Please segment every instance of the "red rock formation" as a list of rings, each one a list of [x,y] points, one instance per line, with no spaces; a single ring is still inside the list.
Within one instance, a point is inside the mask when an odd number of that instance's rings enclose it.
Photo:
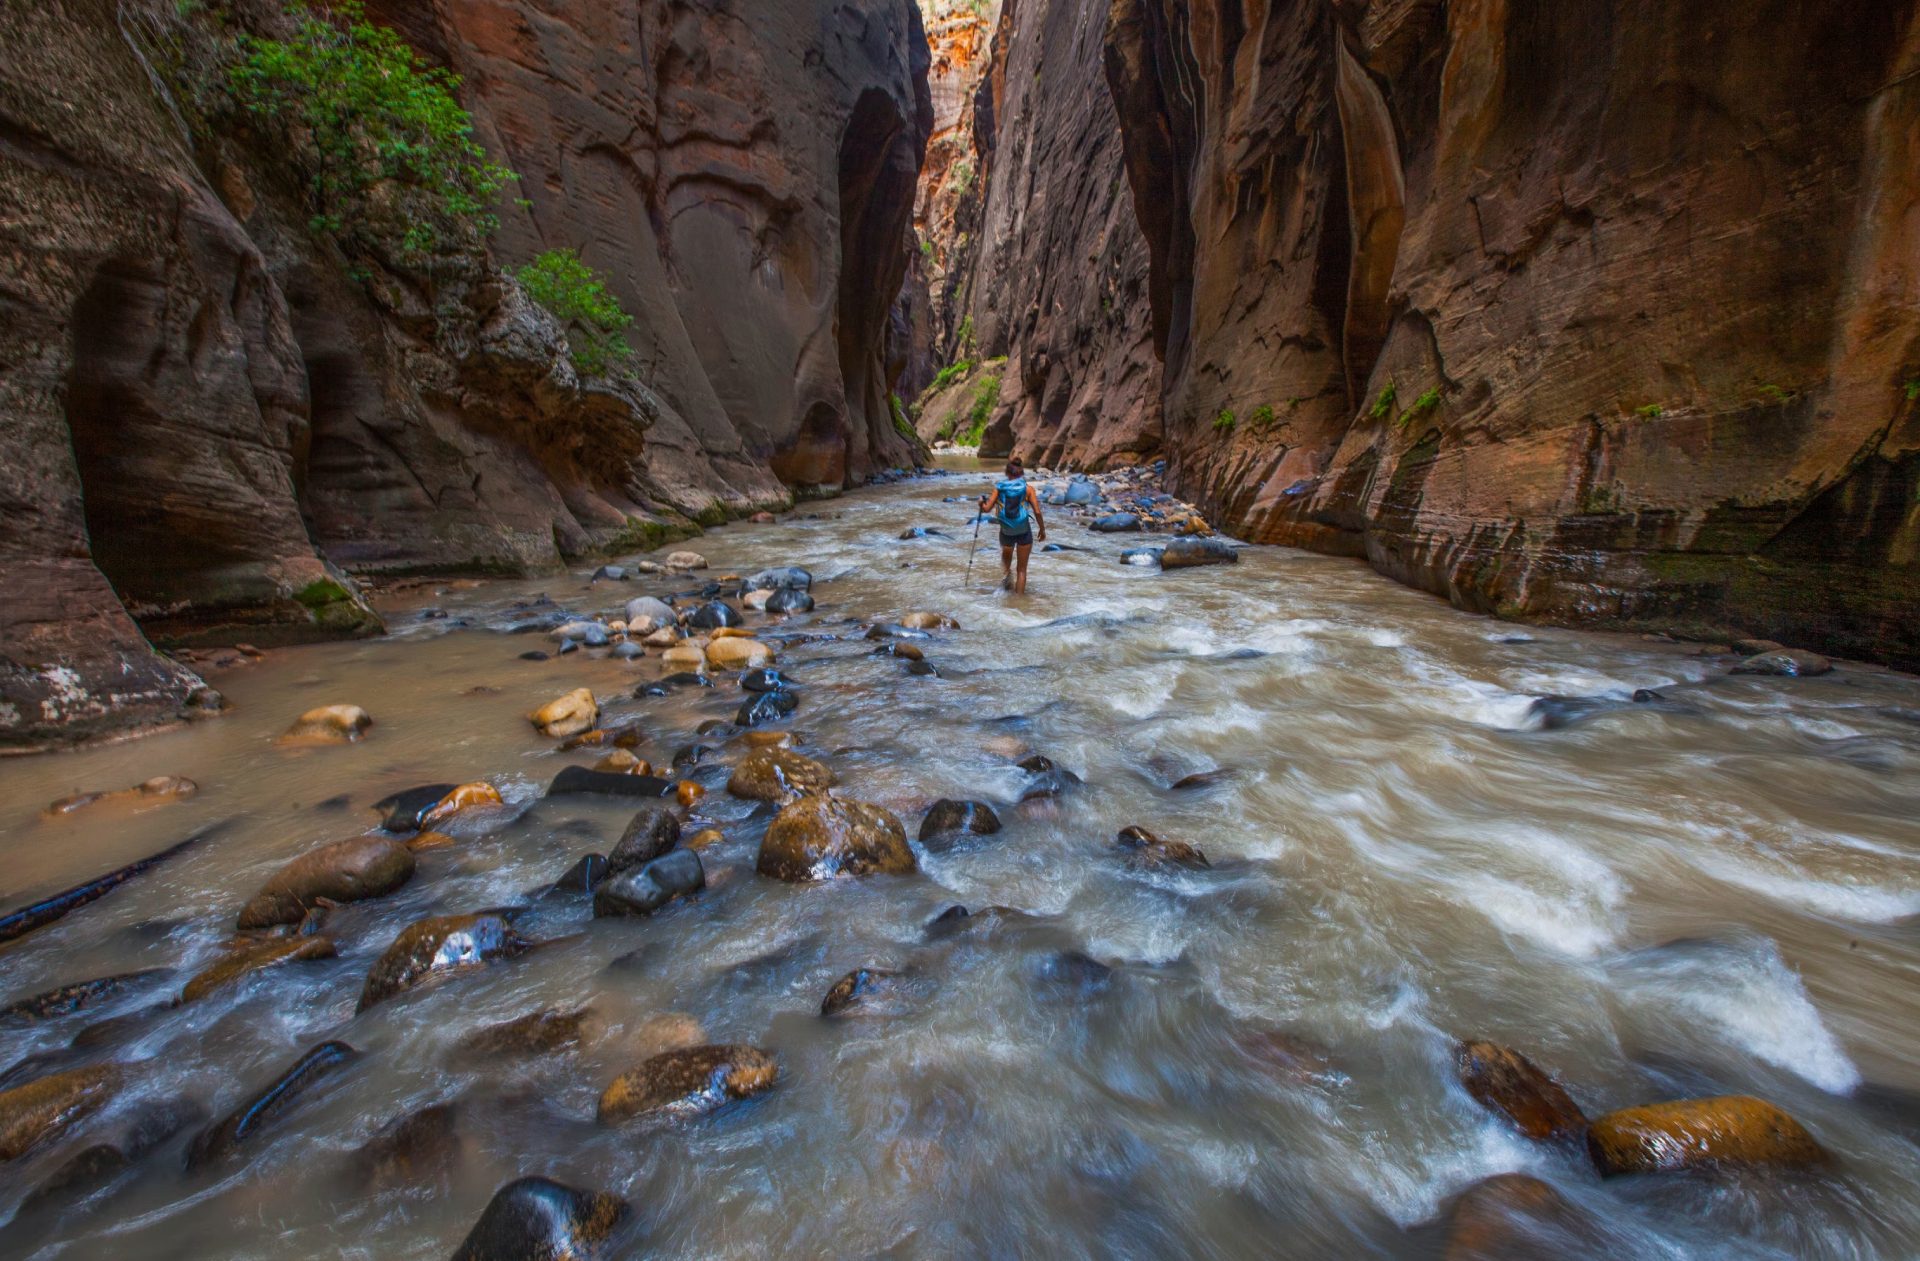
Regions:
[[[1111,0],[1106,70],[1125,130],[1129,179],[1151,256],[1155,339],[1166,366],[1167,429],[1176,488],[1249,537],[1365,555],[1382,571],[1472,608],[1537,619],[1737,630],[1920,666],[1920,502],[1920,226],[1913,209],[1920,186],[1920,23],[1913,0],[1840,7],[1721,0],[1699,5],[1323,0],[1291,5]]]
[[[1160,372],[1150,335],[1147,250],[1122,175],[1122,145],[1113,102],[1101,81],[1105,13],[1094,0],[1008,0],[995,41],[993,71],[982,84],[982,108],[991,112],[991,126],[975,124],[986,181],[986,198],[965,288],[974,336],[973,357],[1007,359],[998,410],[981,443],[984,454],[1016,452],[1037,465],[1097,469],[1138,461],[1157,452],[1161,442]]]
[[[146,642],[288,641],[377,628],[339,569],[535,569],[576,553],[647,544],[666,528],[788,498],[792,488],[837,488],[912,456],[888,409],[887,315],[905,270],[914,181],[930,122],[924,37],[910,0],[804,0],[742,15],[726,0],[506,5],[470,0],[380,5],[425,55],[464,71],[480,137],[525,176],[490,256],[452,248],[413,262],[375,252],[351,261],[310,235],[290,144],[220,112],[222,27],[169,0],[56,0],[7,6],[0,37],[0,222],[8,282],[0,299],[0,505],[0,743],[34,743],[172,719],[201,682]],[[638,380],[585,380],[572,369],[561,328],[500,272],[548,246],[578,247],[635,316]],[[279,4],[241,0],[221,20],[254,31],[283,29]],[[406,203],[373,190],[364,211],[401,217]]]

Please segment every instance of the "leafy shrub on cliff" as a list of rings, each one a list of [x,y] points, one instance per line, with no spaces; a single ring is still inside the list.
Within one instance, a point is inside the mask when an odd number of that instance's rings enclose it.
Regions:
[[[359,0],[340,0],[329,6],[293,11],[293,33],[287,41],[240,35],[240,61],[228,70],[228,85],[236,101],[249,113],[285,126],[291,146],[313,167],[308,181],[314,205],[313,230],[334,235],[362,229],[363,195],[388,180],[423,193],[430,219],[407,226],[399,243],[404,252],[421,253],[439,244],[472,245],[498,227],[492,199],[515,175],[492,159],[473,138],[471,117],[458,101],[459,76],[424,64],[396,33],[367,19]]]
[[[1212,427],[1216,432],[1229,433],[1233,431],[1237,423],[1235,413],[1228,409],[1222,409],[1213,420]]]
[[[944,389],[957,378],[970,372],[975,364],[969,359],[961,359],[941,369],[936,375],[929,387],[929,393],[937,392]]]
[[[968,414],[967,425],[953,440],[962,446],[978,446],[993,412],[997,406],[1001,389],[1001,378],[997,375],[988,375],[976,385],[973,404]]]
[[[1441,393],[1437,387],[1431,387],[1416,398],[1413,404],[1402,414],[1397,423],[1403,429],[1437,409],[1442,400]]]
[[[1274,427],[1276,416],[1274,408],[1264,404],[1254,409],[1248,418],[1250,427],[1257,433],[1265,433]]]
[[[514,274],[532,299],[555,316],[566,328],[574,364],[585,375],[604,375],[626,363],[633,353],[621,334],[635,322],[606,287],[604,279],[569,249],[547,250]]]
[[[917,445],[918,436],[907,416],[901,400],[897,393],[889,393],[889,403],[893,425],[900,436]]]
[[[1397,397],[1397,383],[1390,381],[1377,398],[1375,403],[1370,411],[1371,418],[1375,420],[1385,419],[1393,410]]]

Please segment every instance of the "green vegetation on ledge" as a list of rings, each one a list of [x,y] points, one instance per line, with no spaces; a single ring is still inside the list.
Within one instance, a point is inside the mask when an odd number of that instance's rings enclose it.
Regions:
[[[1216,432],[1231,433],[1236,427],[1236,417],[1234,412],[1228,409],[1222,409],[1213,420],[1212,427]]]
[[[293,36],[285,41],[241,35],[239,62],[228,71],[228,87],[239,106],[256,117],[282,126],[290,149],[307,160],[313,213],[310,223],[315,233],[349,239],[370,233],[366,195],[381,183],[394,183],[424,195],[397,243],[403,254],[420,255],[440,247],[471,248],[498,226],[491,208],[497,193],[517,176],[495,161],[473,138],[472,119],[456,98],[461,79],[447,70],[426,66],[396,33],[367,19],[359,0],[341,0],[332,6],[295,10]]]
[[[634,354],[622,335],[634,320],[607,289],[603,278],[569,249],[547,250],[514,273],[531,298],[565,325],[575,366],[585,375],[606,375],[626,365]]]
[[[1382,420],[1390,415],[1394,406],[1397,396],[1397,383],[1390,381],[1380,394],[1370,411],[1371,418],[1375,420]]]

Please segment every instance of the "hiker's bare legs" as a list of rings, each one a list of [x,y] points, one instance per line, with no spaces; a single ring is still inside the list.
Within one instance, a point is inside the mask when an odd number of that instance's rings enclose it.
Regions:
[[[1002,587],[1009,585],[1013,580],[1013,566],[1014,548],[1003,546],[1001,550],[1001,559],[1003,574]],[[1023,556],[1022,572],[1024,578],[1024,558]]]
[[[1015,594],[1024,594],[1026,585],[1028,565],[1032,549],[1032,543],[1020,545],[1017,549],[1018,571],[1013,590]]]

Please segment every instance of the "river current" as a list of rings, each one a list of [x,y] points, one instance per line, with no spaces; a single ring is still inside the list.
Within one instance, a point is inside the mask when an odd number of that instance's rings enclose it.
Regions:
[[[0,908],[9,909],[223,823],[189,852],[0,952],[0,1005],[71,981],[147,968],[167,971],[105,1004],[54,1019],[0,1021],[0,1071],[32,1055],[55,1067],[112,1059],[130,1067],[123,1097],[69,1137],[0,1167],[0,1221],[80,1145],[141,1099],[191,1099],[216,1119],[328,1038],[362,1055],[216,1169],[182,1172],[184,1133],[80,1200],[0,1226],[0,1255],[44,1257],[426,1258],[449,1256],[501,1183],[532,1172],[626,1198],[637,1214],[622,1254],[665,1258],[1437,1256],[1450,1200],[1488,1175],[1524,1170],[1606,1224],[1617,1257],[1913,1257],[1920,1244],[1920,679],[1852,664],[1809,680],[1729,676],[1735,657],[1634,637],[1521,627],[1463,613],[1346,560],[1258,547],[1230,566],[1163,572],[1117,563],[1125,544],[1056,518],[1052,538],[1087,550],[1035,555],[1027,596],[1000,594],[990,539],[965,584],[971,470],[853,493],[774,526],[729,525],[691,543],[712,568],[688,578],[452,583],[384,600],[389,637],[279,652],[214,677],[231,715],[138,741],[0,763]],[[659,763],[741,703],[735,682],[635,697],[664,667],[585,652],[526,662],[544,635],[503,633],[540,592],[578,613],[615,615],[627,599],[784,563],[811,569],[818,608],[776,628],[827,637],[782,648],[801,701],[787,728],[840,775],[840,793],[892,809],[912,834],[935,798],[991,802],[1006,829],[920,856],[920,874],[789,886],[753,872],[767,811],[720,789],[742,746],[716,738],[696,812],[726,834],[703,853],[711,888],[646,919],[592,919],[586,899],[536,899],[581,853],[610,848],[636,803],[539,796],[558,768],[595,761],[535,733],[525,713],[578,686],[646,726],[641,755]],[[1512,1045],[1560,1078],[1587,1112],[1701,1094],[1758,1094],[1800,1119],[1836,1158],[1825,1171],[1599,1178],[1578,1154],[1530,1142],[1461,1089],[1453,1062],[1461,1037]],[[400,892],[333,913],[337,958],[282,965],[190,1005],[163,1005],[230,938],[238,906],[293,855],[378,826],[373,801],[414,784],[479,780],[499,786],[508,807],[464,814]],[[595,1100],[669,1014],[776,1054],[781,1079],[766,1095],[673,1124],[596,1125]],[[362,978],[403,926],[423,916],[522,904],[527,935],[566,940],[355,1014]],[[367,1185],[359,1149],[398,1117],[451,1101],[459,1152],[397,1184]],[[580,1047],[530,1058],[468,1054],[463,1036],[537,1008],[589,1006],[598,1024]],[[909,972],[890,1013],[830,1022],[817,1013],[833,981],[863,964]],[[289,749],[273,741],[303,709],[342,701],[366,707],[376,725],[354,746]],[[54,798],[167,774],[197,781],[193,798],[132,812],[113,803],[43,818]],[[913,675],[859,633],[916,609],[952,615],[962,626],[918,642],[939,675]],[[1112,846],[1130,823],[1200,847],[1210,870],[1141,871]],[[1086,781],[1061,798],[1017,804],[1032,750]],[[928,938],[926,924],[952,904],[1024,911],[982,931]],[[69,1049],[81,1029],[131,1012],[117,1038]],[[953,536],[899,540],[915,524]]]

